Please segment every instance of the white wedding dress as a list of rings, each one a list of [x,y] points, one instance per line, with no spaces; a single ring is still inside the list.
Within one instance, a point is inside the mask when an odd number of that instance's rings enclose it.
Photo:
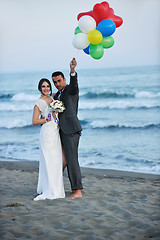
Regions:
[[[39,143],[40,154],[39,171],[38,184],[37,188],[37,192],[39,195],[33,200],[35,201],[49,199],[64,198],[65,196],[63,180],[62,165],[62,151],[60,138],[59,133],[59,128],[57,124],[52,117],[52,120],[42,125],[40,132]],[[43,117],[47,117],[48,113],[49,113],[48,109],[48,105],[46,101],[42,99],[38,99],[36,103],[36,104],[40,110],[41,114]]]

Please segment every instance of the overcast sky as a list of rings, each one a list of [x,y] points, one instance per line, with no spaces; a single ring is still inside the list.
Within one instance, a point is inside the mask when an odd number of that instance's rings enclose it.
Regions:
[[[160,4],[160,0],[112,0],[108,1],[109,5],[114,9],[115,14],[122,17],[124,22],[122,26],[117,28],[113,36],[115,43],[113,47],[105,51],[104,56],[99,60],[95,60],[86,54],[81,50],[75,49],[72,44],[74,29],[78,26],[77,15],[81,12],[90,11],[96,3],[100,3],[103,1],[85,0],[8,0],[0,0],[0,72],[30,71],[60,69],[67,69],[70,61],[72,57],[76,57],[79,69],[88,68],[103,68],[127,66],[149,65],[160,64],[160,52],[159,48],[160,36],[159,30],[160,16],[159,12]]]

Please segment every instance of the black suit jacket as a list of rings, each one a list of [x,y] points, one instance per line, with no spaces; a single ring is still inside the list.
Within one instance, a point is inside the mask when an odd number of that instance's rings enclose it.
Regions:
[[[61,130],[66,134],[73,134],[73,133],[82,131],[82,129],[79,121],[77,116],[78,110],[79,92],[78,84],[77,79],[77,72],[75,76],[71,76],[70,74],[70,84],[66,86],[62,93],[61,94],[60,100],[64,103],[65,107],[66,108],[64,112],[60,113],[59,114],[59,125]],[[59,92],[57,92],[54,97],[55,101],[56,99],[57,101]]]

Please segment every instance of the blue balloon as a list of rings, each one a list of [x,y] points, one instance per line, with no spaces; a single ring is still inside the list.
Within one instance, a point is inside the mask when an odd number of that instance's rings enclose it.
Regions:
[[[112,20],[108,19],[105,19],[103,20],[98,24],[96,29],[101,32],[104,37],[106,37],[110,36],[114,33],[116,29],[116,25],[115,24]]]
[[[87,54],[91,54],[89,52],[89,48],[90,44],[87,48],[83,49],[83,51]]]

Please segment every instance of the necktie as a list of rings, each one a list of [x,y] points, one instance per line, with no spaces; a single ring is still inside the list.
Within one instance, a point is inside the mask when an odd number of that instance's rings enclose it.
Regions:
[[[59,91],[58,99],[60,100],[61,95],[61,91]]]

